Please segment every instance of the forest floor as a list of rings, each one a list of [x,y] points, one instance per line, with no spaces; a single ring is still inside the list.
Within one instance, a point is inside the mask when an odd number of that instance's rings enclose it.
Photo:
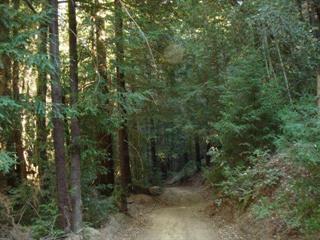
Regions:
[[[210,213],[210,201],[208,201],[208,192],[204,187],[194,186],[176,186],[174,187],[166,187],[160,197],[152,197],[140,194],[129,197],[130,207],[129,211],[130,217],[123,218],[118,216],[116,220],[108,224],[109,226],[102,230],[103,239],[122,240],[232,240],[252,239],[244,236],[239,229],[235,222],[226,221],[222,218],[218,216],[212,216]],[[125,224],[125,228],[119,226]],[[113,226],[119,224],[118,228]]]

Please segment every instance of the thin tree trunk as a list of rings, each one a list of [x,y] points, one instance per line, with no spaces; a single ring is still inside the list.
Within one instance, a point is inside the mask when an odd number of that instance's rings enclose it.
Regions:
[[[320,3],[314,3],[314,9],[316,17],[315,18],[316,29],[317,29],[315,34],[318,40],[320,40]],[[320,107],[320,66],[318,66],[316,74],[317,78],[317,106]]]
[[[114,179],[114,171],[113,148],[113,139],[112,134],[106,131],[99,136],[100,145],[105,153],[105,156],[101,163],[102,167],[106,170],[106,173],[98,175],[97,180],[98,183],[107,186],[107,188],[101,192],[105,195],[109,195],[112,193],[115,180]],[[96,22],[95,20],[96,34],[96,47],[97,61],[99,77],[99,81],[103,81],[103,89],[106,95],[109,93],[108,82],[107,70],[106,53],[106,49],[103,42],[102,37],[102,31],[104,31],[104,20],[99,16],[95,16]],[[111,114],[108,110],[109,106],[106,105],[107,111],[107,115]],[[109,105],[109,101],[105,104]]]
[[[52,119],[53,125],[53,136],[55,159],[56,171],[57,191],[59,214],[59,226],[66,231],[70,231],[70,205],[69,201],[68,192],[66,170],[65,154],[64,135],[64,127],[62,99],[62,89],[60,81],[60,60],[59,47],[58,14],[58,0],[50,0],[52,11],[52,17],[50,25],[50,54],[51,62],[53,69],[50,74],[51,76],[51,86],[53,110],[53,115]]]
[[[105,154],[104,153],[104,158],[101,163],[101,167],[106,171],[102,171],[104,172],[98,174],[96,183],[99,184],[106,185],[104,186],[108,187],[102,190],[101,191],[102,194],[108,196],[112,193],[113,189],[113,186],[115,182],[115,176],[114,165],[113,156],[112,135],[107,133],[104,133],[98,136],[99,149],[100,148],[101,148]]]
[[[318,68],[317,71],[316,75],[317,79],[317,105],[320,109],[320,68]]]
[[[302,0],[296,0],[296,3],[299,11],[300,19],[301,20],[303,21],[304,17],[303,18],[302,4]]]
[[[205,157],[206,161],[206,166],[208,166],[208,168],[211,164],[211,158],[209,154],[208,156],[208,153],[211,147],[211,143],[209,141],[206,146],[206,159]]]
[[[1,61],[0,68],[0,96],[8,96],[9,94],[8,84],[11,78],[10,73],[11,67],[11,63],[10,59],[8,55],[4,53],[0,53],[0,63]],[[8,41],[9,41],[9,30],[7,26],[5,25],[3,21],[0,21],[0,43],[4,43]],[[7,0],[3,0],[2,3],[5,7],[9,5],[9,1]]]
[[[25,181],[27,177],[26,164],[24,155],[24,151],[22,137],[22,113],[23,112],[19,111],[16,121],[16,127],[14,130],[13,137],[15,144],[15,148],[18,159],[17,172],[18,177],[21,182]],[[19,64],[17,60],[13,60],[12,73],[12,83],[13,97],[16,102],[20,102],[19,81]],[[14,9],[17,10],[19,9],[19,0],[14,0]],[[13,32],[14,36],[18,34],[18,30],[14,28]]]
[[[183,158],[184,162],[182,166],[182,167],[189,162],[189,156],[188,152],[186,152],[183,154]]]
[[[320,3],[317,3],[313,0],[309,0],[307,1],[308,7],[309,21],[314,30],[314,35],[319,41],[320,39]],[[317,106],[320,107],[320,67],[319,65],[316,71],[317,91]]]
[[[10,64],[11,62],[9,57],[4,53],[0,53],[0,63],[0,97],[3,96],[9,95],[8,87],[8,83],[10,80],[10,68],[11,68]],[[4,24],[4,21],[0,21],[0,43],[4,43],[8,41],[9,37],[9,29],[8,29],[6,24]],[[4,174],[0,173],[0,191],[4,191],[2,190],[8,185],[7,178]],[[7,144],[5,141],[4,141],[0,143],[0,147],[2,147],[2,149],[5,149]],[[2,3],[4,6],[8,6],[9,2],[8,0],[3,0]]]
[[[38,67],[38,77],[36,85],[37,91],[37,99],[39,102],[41,107],[39,112],[36,115],[36,136],[35,153],[39,169],[40,183],[41,188],[44,189],[47,187],[47,174],[46,172],[48,168],[47,145],[47,140],[46,117],[46,106],[47,84],[47,71],[40,68],[42,67]],[[46,57],[48,53],[47,47],[48,36],[48,27],[46,23],[41,23],[39,27],[40,32],[39,37],[39,47],[38,52]]]
[[[64,122],[65,138],[66,152],[66,156],[69,156],[69,152],[71,144],[71,135],[70,131],[69,126],[67,115],[67,114],[64,110],[63,115]],[[69,103],[67,96],[67,94],[65,89],[63,89],[62,94],[62,104],[63,106],[67,106]],[[66,161],[68,162],[68,157]],[[66,85],[66,83],[63,84]],[[68,80],[67,78],[66,81]]]
[[[122,125],[118,131],[118,148],[120,163],[121,184],[122,190],[120,204],[120,210],[127,213],[127,199],[128,187],[131,182],[131,176],[130,163],[129,152],[128,131],[127,127],[126,112],[121,102],[120,107],[122,112],[123,118]],[[120,0],[114,0],[115,8],[115,26],[116,48],[116,76],[117,80],[118,90],[121,95],[120,97],[124,100],[124,93],[126,92],[123,68],[124,58],[123,33],[122,5]]]
[[[121,200],[121,210],[125,212],[127,211],[126,198],[129,188],[129,184],[131,184],[131,174],[129,156],[128,135],[128,130],[126,125],[123,125],[121,129],[120,128],[118,132],[119,140],[118,138],[119,144],[119,148],[120,170],[121,178],[120,180],[123,194]]]
[[[71,119],[71,198],[72,212],[71,216],[72,230],[74,232],[79,232],[82,226],[81,193],[81,188],[80,153],[80,129],[79,122],[77,116],[73,116]],[[70,65],[71,107],[77,111],[78,97],[78,58],[77,49],[78,51],[77,42],[77,30],[76,11],[75,0],[68,0],[69,22],[69,49]]]
[[[150,143],[151,156],[153,168],[154,173],[157,173],[158,169],[158,163],[156,153],[156,141],[154,137],[152,137],[150,141]]]
[[[276,47],[277,51],[281,66],[284,77],[286,89],[287,89],[288,98],[290,102],[290,104],[293,104],[293,102],[290,90],[289,82],[285,68],[285,65],[281,54],[279,45],[277,41],[275,41],[276,43]]]
[[[152,118],[151,117],[151,122],[150,120],[151,126],[151,131],[152,136],[150,140],[150,145],[151,157],[153,172],[153,177],[157,177],[159,169],[159,165],[156,153],[156,137],[154,136],[155,132],[154,122]]]
[[[196,162],[197,170],[200,171],[201,169],[201,158],[200,145],[200,141],[198,136],[196,136],[195,139],[195,146]]]
[[[17,121],[16,129],[15,127],[14,132],[14,140],[15,144],[16,152],[18,158],[17,173],[21,182],[25,181],[27,177],[26,164],[24,155],[24,151],[22,139],[22,122],[21,111],[19,111],[16,121]],[[13,94],[15,101],[19,102],[19,88],[18,84],[19,80],[19,64],[16,60],[13,63],[12,85],[13,89]]]

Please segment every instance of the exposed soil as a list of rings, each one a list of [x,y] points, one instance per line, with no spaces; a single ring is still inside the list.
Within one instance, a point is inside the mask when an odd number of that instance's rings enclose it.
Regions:
[[[130,213],[133,217],[127,219],[126,228],[119,230],[111,240],[230,240],[237,240],[246,239],[237,228],[237,226],[211,217],[208,208],[208,200],[205,195],[205,191],[199,187],[180,186],[166,188],[163,194],[156,198],[144,195],[138,195],[132,196],[129,200],[131,203]]]

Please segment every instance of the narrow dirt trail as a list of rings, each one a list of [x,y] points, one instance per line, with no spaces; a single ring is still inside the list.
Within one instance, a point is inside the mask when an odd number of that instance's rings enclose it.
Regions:
[[[159,197],[157,205],[153,209],[148,212],[143,214],[146,223],[135,237],[131,236],[130,240],[230,240],[239,240],[244,239],[239,232],[229,226],[218,227],[218,226],[213,219],[209,217],[205,210],[209,202],[203,197],[200,189],[195,187],[171,187],[165,189],[164,193]]]

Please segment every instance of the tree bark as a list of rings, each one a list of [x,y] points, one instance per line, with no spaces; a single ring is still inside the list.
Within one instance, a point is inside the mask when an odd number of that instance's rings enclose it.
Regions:
[[[296,0],[296,3],[299,11],[300,19],[303,20],[303,16],[302,5],[302,0]]]
[[[317,83],[317,105],[320,109],[320,68],[319,66],[316,73]]]
[[[308,7],[309,21],[314,30],[314,35],[319,41],[320,39],[320,3],[317,2],[313,0],[308,0],[307,3]],[[317,95],[317,106],[320,107],[320,67],[319,65],[316,71],[317,91],[316,93]]]
[[[200,141],[198,136],[196,136],[195,139],[195,147],[196,161],[197,171],[200,171],[201,169],[201,158],[200,145]]]
[[[211,164],[211,158],[209,154],[208,156],[208,153],[211,147],[211,143],[209,141],[206,146],[206,159],[205,157],[206,161],[206,166],[208,166],[208,168]]]
[[[10,59],[8,55],[4,53],[0,54],[0,96],[8,96],[10,93],[8,88],[8,84],[11,78],[10,73],[11,67],[11,63]],[[6,42],[9,40],[9,30],[7,26],[1,21],[0,22],[0,41],[1,43]],[[3,0],[2,3],[3,5],[7,6],[9,5],[9,1],[7,0]]]
[[[151,126],[152,136],[150,140],[150,144],[151,158],[152,163],[153,177],[156,177],[158,174],[159,169],[159,165],[156,153],[156,137],[154,136],[155,132],[154,122],[152,118],[151,117],[151,122],[150,120]]]
[[[71,203],[72,207],[71,222],[72,232],[78,233],[82,226],[82,212],[81,207],[82,203],[81,198],[81,181],[80,160],[81,162],[80,153],[80,129],[79,122],[77,116],[73,116],[71,119]],[[77,30],[76,11],[75,0],[68,0],[69,26],[69,49],[70,65],[70,69],[71,103],[71,107],[77,111],[78,97],[78,57],[77,50],[78,52],[77,41]]]
[[[51,85],[53,112],[52,122],[53,124],[53,138],[55,158],[57,191],[59,214],[59,226],[66,231],[70,231],[70,206],[68,194],[66,171],[65,153],[64,136],[65,132],[64,131],[63,110],[62,101],[62,89],[60,79],[60,65],[59,42],[58,17],[58,0],[50,0],[52,12],[50,27],[50,55],[51,63],[54,69],[50,72],[51,78]]]
[[[9,95],[8,84],[10,80],[10,76],[11,62],[9,57],[4,53],[0,53],[0,97]],[[8,41],[9,39],[9,31],[8,27],[4,24],[3,25],[3,21],[0,21],[0,43],[4,43]],[[7,178],[4,174],[0,173],[0,191],[4,191],[2,190],[8,185]],[[4,141],[0,143],[1,148],[6,148],[7,143]],[[9,1],[7,0],[3,0],[2,3],[5,7],[9,5]]]
[[[25,161],[23,144],[22,137],[22,113],[20,110],[17,116],[16,123],[16,127],[14,130],[13,135],[13,139],[15,143],[15,150],[18,158],[18,162],[16,170],[18,178],[20,182],[24,182],[27,178],[26,161]],[[12,81],[13,99],[17,102],[21,101],[20,100],[19,81],[19,62],[16,60],[13,61],[12,70]],[[19,0],[14,0],[14,9],[17,10],[19,9]],[[18,34],[18,30],[15,28],[13,31],[13,35],[15,36]]]
[[[128,133],[126,115],[126,111],[123,105],[124,100],[124,95],[126,91],[125,84],[123,68],[124,58],[123,28],[122,9],[122,5],[120,0],[114,0],[115,10],[115,27],[116,49],[116,75],[118,90],[123,101],[120,105],[121,110],[123,119],[122,124],[118,132],[118,148],[120,164],[121,184],[122,192],[121,190],[120,210],[127,213],[127,201],[128,187],[131,182],[131,174],[130,165],[129,150]]]
[[[18,177],[21,182],[25,181],[27,178],[27,174],[26,163],[24,155],[24,151],[22,137],[22,122],[21,111],[19,111],[16,121],[16,126],[14,130],[13,137],[15,144],[15,148],[18,159],[17,169],[17,173]],[[15,101],[19,102],[20,96],[18,82],[19,84],[19,63],[15,60],[13,63],[12,85],[13,89],[13,96]]]
[[[46,172],[48,168],[47,145],[47,140],[46,117],[46,106],[47,84],[47,71],[42,69],[41,67],[38,67],[38,77],[36,85],[37,91],[37,101],[39,101],[41,107],[40,111],[36,115],[36,134],[35,153],[39,169],[40,185],[43,190],[47,187],[47,179],[48,177]],[[40,32],[39,35],[39,47],[38,52],[43,55],[47,57],[48,51],[47,47],[48,37],[48,25],[45,23],[41,23],[39,27]]]
[[[313,5],[314,3],[314,23],[316,26],[315,36],[316,36],[319,41],[320,39],[320,3],[315,3],[314,1]],[[316,74],[317,80],[317,106],[320,107],[320,66],[318,66]]]
[[[185,152],[183,155],[183,159],[184,161],[182,167],[189,162],[189,157],[188,152]]]

